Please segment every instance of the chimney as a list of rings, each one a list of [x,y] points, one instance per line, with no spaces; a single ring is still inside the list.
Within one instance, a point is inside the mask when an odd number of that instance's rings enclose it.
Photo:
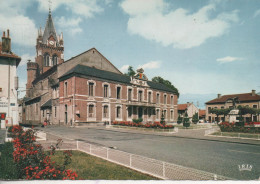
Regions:
[[[218,100],[221,96],[221,94],[218,94],[217,96]]]
[[[256,90],[252,90],[252,96],[256,96],[255,95]]]
[[[3,32],[2,43],[2,52],[9,53],[11,52],[11,41],[9,33],[9,28],[7,31],[7,37],[5,36],[5,32]]]

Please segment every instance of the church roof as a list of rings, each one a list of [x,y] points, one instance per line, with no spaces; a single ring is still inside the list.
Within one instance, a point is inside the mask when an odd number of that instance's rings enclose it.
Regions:
[[[47,44],[47,40],[48,40],[50,36],[53,36],[56,41],[58,41],[56,31],[54,26],[54,22],[53,22],[51,13],[50,11],[46,22],[44,33],[43,36],[43,43],[46,44]],[[58,45],[58,42],[57,43]]]
[[[52,106],[52,99],[49,99],[48,101],[44,103],[41,107],[41,109],[48,108]]]
[[[127,84],[132,85],[130,77],[125,75],[119,74],[116,73],[103,70],[96,69],[96,68],[83,65],[77,65],[62,76],[59,78],[61,82],[62,81],[65,80],[73,76],[86,76],[103,79],[113,81]],[[161,90],[173,93],[175,93],[174,91],[163,84],[150,81],[147,81],[147,83],[150,87],[154,89]]]

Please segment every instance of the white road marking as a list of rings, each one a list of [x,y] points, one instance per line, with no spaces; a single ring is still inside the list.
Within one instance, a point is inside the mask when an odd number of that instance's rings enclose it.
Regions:
[[[238,152],[250,154],[260,154],[260,153],[252,152],[243,151],[237,150],[232,150],[228,149],[228,151],[234,152]]]

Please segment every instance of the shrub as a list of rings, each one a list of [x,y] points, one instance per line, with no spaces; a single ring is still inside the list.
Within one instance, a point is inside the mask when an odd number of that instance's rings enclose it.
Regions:
[[[183,119],[179,114],[178,118],[177,123],[180,124],[182,123]]]
[[[197,124],[199,120],[198,115],[198,113],[195,113],[192,118],[192,122],[195,124]]]
[[[41,145],[35,143],[35,137],[34,135],[35,131],[31,129],[24,132],[21,126],[13,126],[12,133],[14,150],[13,153],[13,158],[16,168],[18,172],[18,178],[21,179],[75,179],[78,177],[76,173],[65,169],[65,165],[57,165],[53,162],[51,162],[50,157],[45,154]],[[51,153],[55,154],[55,149],[52,149]]]

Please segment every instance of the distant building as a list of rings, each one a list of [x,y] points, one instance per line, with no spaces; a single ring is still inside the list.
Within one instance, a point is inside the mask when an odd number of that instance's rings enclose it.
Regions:
[[[3,33],[2,40],[0,43],[0,92],[0,113],[5,113],[6,115],[6,119],[1,121],[1,127],[5,129],[5,126],[9,126],[18,124],[18,111],[17,96],[18,82],[18,78],[16,75],[16,70],[21,60],[21,58],[13,53],[11,50],[11,39],[9,34],[9,30],[7,30],[7,34],[6,36],[4,31]]]
[[[206,110],[199,109],[199,120],[202,120],[204,123],[206,116]]]
[[[186,104],[178,104],[178,114],[182,117],[184,117],[186,112],[187,112],[187,114],[191,121],[193,114],[194,116],[194,114],[199,112],[199,109],[192,103],[187,102]]]
[[[130,77],[123,74],[106,58],[95,48],[90,49],[64,62],[63,51],[63,35],[57,36],[54,26],[51,13],[49,13],[44,32],[39,29],[36,48],[36,58],[35,62],[27,62],[27,84],[26,86],[27,92],[23,102],[23,123],[38,124],[47,121],[53,124],[58,124],[71,126],[83,123],[90,123],[118,121],[132,121],[132,119],[141,118],[145,121],[160,121],[161,115],[164,114],[166,122],[177,120],[177,96],[173,90],[162,84],[153,82],[148,80],[142,69],[138,70],[136,76]]]
[[[251,93],[233,94],[220,96],[222,95],[218,94],[217,98],[214,99],[205,103],[206,105],[206,120],[210,122],[217,121],[217,116],[214,114],[210,113],[210,110],[214,108],[218,109],[222,109],[229,108],[233,107],[232,99],[236,98],[237,103],[236,106],[240,105],[243,106],[247,106],[253,108],[259,109],[260,105],[260,95],[256,94],[255,90],[251,90],[253,91]],[[260,120],[260,116],[254,115],[251,118],[251,115],[246,115],[245,117],[245,121],[258,121]],[[219,118],[223,121],[229,121],[229,117],[227,116],[226,115],[225,120],[223,115],[219,116]]]

